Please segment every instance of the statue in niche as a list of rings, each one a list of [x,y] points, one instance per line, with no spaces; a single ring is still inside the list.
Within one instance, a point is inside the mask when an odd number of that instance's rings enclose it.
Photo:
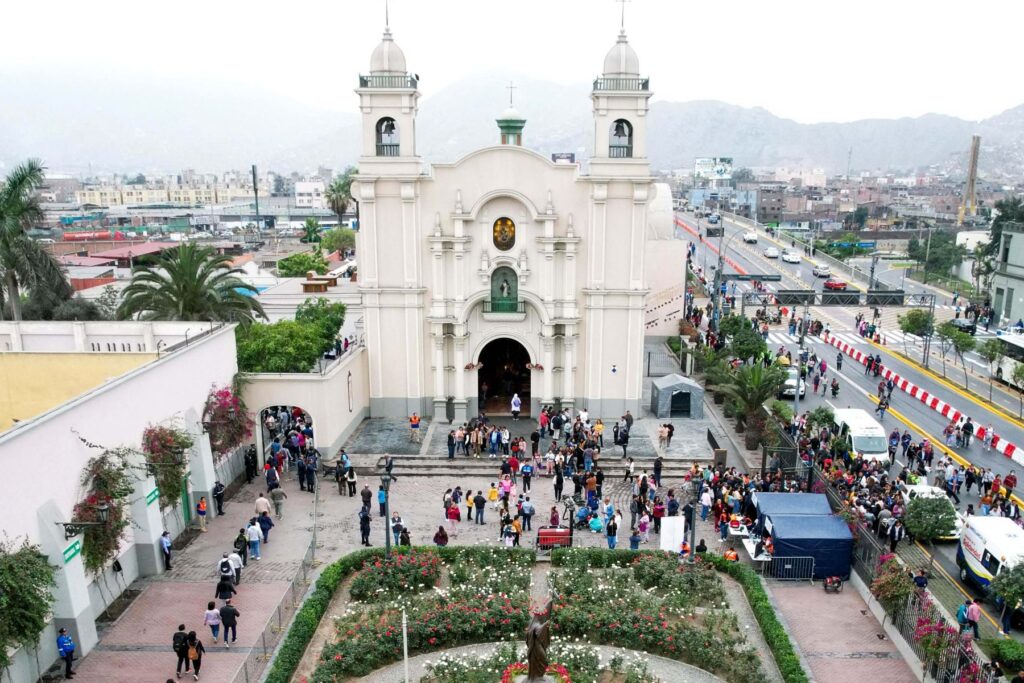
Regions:
[[[502,282],[500,283],[499,288],[500,294],[502,298],[508,298],[511,290],[510,284],[507,278],[503,278]]]

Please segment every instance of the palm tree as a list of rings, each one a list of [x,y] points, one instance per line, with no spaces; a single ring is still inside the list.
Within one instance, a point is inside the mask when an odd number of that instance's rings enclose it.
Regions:
[[[205,321],[251,323],[256,317],[267,319],[261,304],[253,297],[257,292],[256,288],[240,279],[241,269],[230,267],[231,256],[215,253],[211,247],[186,242],[174,251],[165,253],[155,264],[137,266],[130,283],[123,293],[124,298],[118,310],[120,319],[138,318],[148,320]]]
[[[38,243],[27,235],[26,228],[43,217],[35,191],[43,184],[44,168],[39,161],[34,159],[15,167],[0,186],[0,319],[2,319],[5,296],[14,320],[21,320],[21,296],[23,288],[55,304],[70,299],[73,290],[55,258]]]
[[[730,398],[735,400],[743,416],[743,421],[746,427],[745,438],[747,449],[755,449],[763,433],[766,416],[763,405],[769,400],[776,396],[785,383],[787,376],[786,370],[776,364],[765,368],[760,364],[740,366],[732,375],[730,382],[721,388],[721,392]]]
[[[352,201],[351,192],[351,186],[357,172],[354,167],[348,167],[342,175],[334,179],[325,191],[325,198],[332,211],[337,215],[340,223],[342,216],[347,209],[350,201]]]
[[[314,217],[307,217],[303,225],[304,234],[300,241],[311,244],[314,251],[320,250],[319,244],[321,241],[321,226],[318,220]]]

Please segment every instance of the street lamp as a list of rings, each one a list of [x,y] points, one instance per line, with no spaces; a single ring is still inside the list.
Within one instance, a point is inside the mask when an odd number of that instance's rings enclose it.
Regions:
[[[385,494],[384,498],[385,512],[384,531],[385,529],[385,559],[389,560],[391,556],[391,540],[390,519],[389,496],[390,485],[394,478],[390,473],[386,473],[380,476],[380,480]]]
[[[725,233],[724,226],[718,227],[722,231],[719,236],[719,241],[718,264],[715,276],[713,297],[713,321],[717,332],[720,315],[720,303],[722,280],[722,275],[724,260],[724,255],[733,240],[741,233],[739,232],[734,233],[725,244],[724,248],[722,245]]]
[[[98,514],[99,520],[91,522],[87,521],[58,522],[55,523],[64,527],[65,537],[66,541],[82,533],[86,528],[102,526],[106,525],[109,519],[109,515],[110,507],[105,502],[95,506],[89,506],[96,510]]]

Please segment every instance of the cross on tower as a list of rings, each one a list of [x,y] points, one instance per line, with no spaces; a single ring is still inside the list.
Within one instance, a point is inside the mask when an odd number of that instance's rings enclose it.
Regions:
[[[513,91],[518,88],[510,81],[508,86],[506,86],[509,91],[509,107],[513,107]]]
[[[621,4],[621,28],[624,29],[624,16],[625,4],[632,0],[614,0]]]

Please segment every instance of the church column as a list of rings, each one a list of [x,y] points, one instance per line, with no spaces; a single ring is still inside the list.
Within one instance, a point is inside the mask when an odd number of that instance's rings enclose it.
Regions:
[[[466,350],[468,339],[463,325],[457,325],[454,340],[454,370],[453,374],[454,388],[454,406],[455,412],[454,421],[459,424],[467,422],[469,418],[469,412],[465,386],[467,377],[470,373],[464,369],[467,363],[466,356]]]
[[[444,315],[444,294],[443,271],[443,263],[444,255],[443,244],[438,241],[434,241],[431,246],[432,257],[431,278],[431,317],[440,317]]]
[[[433,397],[434,411],[433,415],[435,421],[443,419],[446,415],[447,397],[445,391],[445,355],[444,351],[445,339],[441,330],[435,329],[432,333],[434,353],[434,386]]]
[[[554,403],[554,345],[555,341],[550,326],[545,326],[541,339],[543,358],[543,382],[541,403],[544,405],[550,405]]]
[[[574,368],[575,359],[576,339],[574,332],[570,333],[568,324],[566,327],[566,334],[563,340],[563,369],[562,374],[563,378],[562,401],[563,407],[568,407],[573,408],[575,403]]]

